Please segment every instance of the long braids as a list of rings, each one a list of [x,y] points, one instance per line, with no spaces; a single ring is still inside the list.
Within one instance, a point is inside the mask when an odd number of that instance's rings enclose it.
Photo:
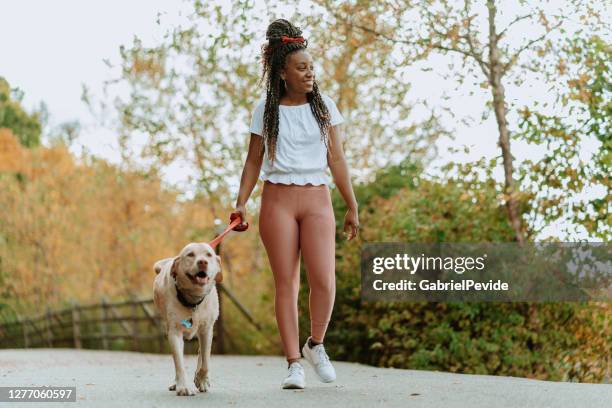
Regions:
[[[281,69],[285,66],[288,55],[299,50],[306,50],[308,42],[305,38],[303,42],[282,42],[282,35],[292,38],[301,37],[302,31],[285,19],[277,19],[269,25],[266,34],[267,43],[262,46],[262,57],[263,73],[259,85],[266,78],[266,98],[263,122],[263,138],[268,151],[268,158],[274,163],[279,127],[279,104],[281,97],[285,95],[285,85],[280,75]],[[329,144],[330,114],[319,91],[318,85],[315,79],[312,91],[306,94],[311,110],[319,126],[321,134],[321,139],[329,152]]]

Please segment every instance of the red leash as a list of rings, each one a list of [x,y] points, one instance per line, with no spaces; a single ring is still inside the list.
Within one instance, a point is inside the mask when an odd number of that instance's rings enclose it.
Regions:
[[[219,235],[212,240],[209,244],[213,249],[217,246],[228,233],[233,230],[240,232],[247,230],[249,225],[247,221],[244,225],[237,226],[242,223],[242,219],[237,211],[230,214],[230,220],[231,222],[225,230]]]

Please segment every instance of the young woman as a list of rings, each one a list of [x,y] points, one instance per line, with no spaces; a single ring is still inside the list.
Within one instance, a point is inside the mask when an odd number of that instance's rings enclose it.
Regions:
[[[301,37],[301,30],[283,18],[269,24],[266,35],[268,42],[262,46],[263,79],[267,77],[265,98],[261,99],[252,113],[249,150],[242,174],[235,212],[241,214],[243,225],[246,220],[245,205],[259,177],[264,182],[259,220],[259,233],[266,250],[275,281],[275,314],[288,366],[289,373],[282,383],[282,388],[305,388],[304,370],[300,362],[298,327],[298,301],[300,250],[304,259],[310,291],[309,302],[311,325],[311,335],[302,348],[303,357],[311,364],[322,382],[335,381],[336,373],[322,344],[332,312],[335,296],[335,219],[325,170],[329,166],[334,180],[348,207],[344,222],[344,231],[350,241],[356,236],[359,228],[358,209],[342,147],[342,140],[337,125],[344,121],[333,100],[319,91],[313,70],[312,58],[306,50],[307,40]]]

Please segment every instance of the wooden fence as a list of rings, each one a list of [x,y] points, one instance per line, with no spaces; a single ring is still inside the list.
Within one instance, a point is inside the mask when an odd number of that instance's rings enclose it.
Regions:
[[[18,316],[15,321],[0,323],[0,348],[62,347],[87,348],[100,348],[106,350],[127,350],[165,353],[169,351],[164,327],[152,299],[133,299],[110,303],[104,297],[100,303],[91,305],[81,305],[75,302],[68,308],[52,311],[47,307],[44,313],[36,316],[28,317]],[[261,333],[262,329],[248,310],[226,286],[222,284],[217,284],[219,299],[219,317],[214,327],[214,340],[212,353],[224,354],[226,341],[232,346],[232,336],[228,336],[224,323],[223,300],[226,296],[246,319],[251,324]],[[185,353],[197,353],[197,339],[185,343]],[[215,247],[215,252],[222,256],[222,242]],[[224,229],[219,225],[216,229],[217,237]],[[231,272],[231,263],[228,268]]]
[[[109,302],[103,298],[99,304],[83,305],[74,302],[70,307],[52,311],[48,308],[40,315],[28,317],[19,316],[15,321],[0,323],[0,348],[69,347],[80,348],[98,348],[106,350],[126,350],[165,353],[169,352],[164,326],[152,299],[132,299],[116,302]],[[222,355],[225,351],[225,341],[231,342],[231,336],[227,336],[226,330],[223,324],[223,311],[221,307],[224,294],[235,305],[243,316],[260,332],[261,328],[250,313],[237,299],[230,290],[221,284],[217,284],[220,308],[220,315],[214,327],[214,336],[213,353]],[[197,353],[197,340],[185,344],[186,353]]]

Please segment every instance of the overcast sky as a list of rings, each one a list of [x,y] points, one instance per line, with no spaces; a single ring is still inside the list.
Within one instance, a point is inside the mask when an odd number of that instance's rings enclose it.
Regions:
[[[44,100],[51,114],[51,126],[68,121],[79,121],[83,127],[80,138],[74,149],[84,148],[115,163],[120,158],[114,134],[97,125],[86,107],[80,100],[83,83],[97,96],[101,97],[101,82],[112,77],[112,72],[102,60],[107,59],[114,63],[119,61],[119,45],[129,45],[137,35],[147,47],[161,42],[164,31],[180,20],[179,11],[190,9],[189,3],[177,1],[143,0],[120,1],[116,0],[94,1],[61,0],[47,1],[20,0],[16,1],[0,1],[0,72],[0,76],[4,76],[12,87],[17,87],[25,92],[24,106],[30,110]],[[500,154],[496,139],[497,127],[492,113],[487,121],[466,126],[458,123],[445,124],[454,127],[457,138],[455,148],[465,144],[473,150],[469,155],[451,155],[445,152],[446,146],[440,146],[441,160],[431,165],[436,166],[449,160],[462,161],[476,159],[483,155],[489,158]],[[436,73],[419,73],[415,71],[411,89],[416,98],[428,97],[433,100],[444,91],[448,91],[454,87],[440,80]],[[458,117],[478,114],[482,108],[482,100],[451,92],[453,96],[451,106]],[[530,97],[546,92],[535,83],[509,96],[515,98]],[[513,142],[513,154],[520,159],[535,156],[532,148]],[[180,182],[186,170],[176,167],[166,174],[169,182]],[[552,225],[539,237],[560,236],[559,226]],[[584,147],[584,157],[588,156],[597,146],[593,144]],[[162,12],[162,27],[156,23],[157,15]],[[501,167],[494,176],[501,181],[503,174]],[[245,122],[245,133],[249,126]]]

